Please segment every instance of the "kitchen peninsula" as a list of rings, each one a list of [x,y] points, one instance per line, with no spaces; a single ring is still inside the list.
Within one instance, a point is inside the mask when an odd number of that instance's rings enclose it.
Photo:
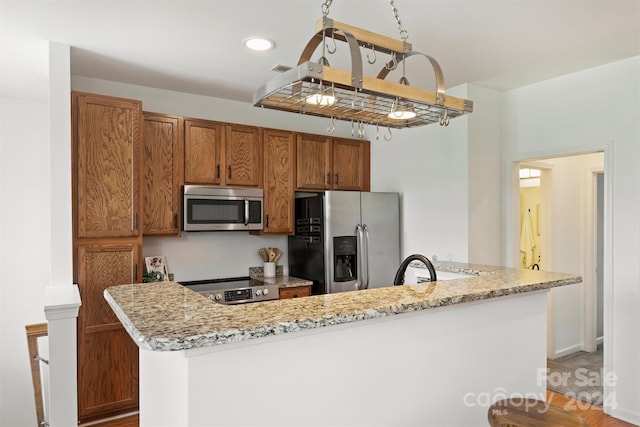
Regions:
[[[580,276],[566,274],[457,263],[435,263],[437,270],[469,274],[468,278],[232,306],[214,303],[174,282],[114,286],[105,290],[105,298],[140,349],[140,426],[179,425],[486,425],[486,410],[493,401],[506,395],[534,394],[544,399],[546,359],[546,290],[581,282]]]

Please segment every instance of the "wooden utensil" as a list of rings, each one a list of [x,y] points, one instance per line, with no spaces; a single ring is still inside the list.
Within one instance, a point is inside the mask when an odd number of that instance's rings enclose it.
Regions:
[[[268,258],[269,262],[273,262],[275,261],[276,253],[273,248],[269,248],[268,253],[269,257]]]
[[[263,261],[264,262],[268,262],[269,258],[266,248],[265,249],[264,247],[259,249],[259,254]]]
[[[281,256],[282,255],[282,251],[277,248],[274,250],[276,251],[276,255],[274,261],[275,262],[277,262]]]

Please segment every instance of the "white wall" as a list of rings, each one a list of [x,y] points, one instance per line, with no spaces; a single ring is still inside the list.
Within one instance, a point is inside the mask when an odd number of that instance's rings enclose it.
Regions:
[[[640,228],[640,169],[638,165],[640,151],[640,57],[635,57],[506,92],[504,97],[503,112],[504,175],[511,176],[515,161],[605,150],[606,185],[606,203],[612,215],[605,219],[605,231],[609,236],[605,243],[605,367],[617,374],[618,380],[615,388],[618,407],[606,405],[606,409],[618,417],[640,423],[640,343],[637,330],[640,319]],[[505,215],[505,265],[513,265],[514,241],[513,237],[514,217]],[[507,178],[504,182],[504,200],[505,212],[512,212],[513,199],[512,183]]]
[[[403,257],[415,253],[422,254],[430,258],[435,255],[440,259],[453,259],[466,262],[467,254],[467,146],[466,142],[467,118],[458,118],[451,121],[449,127],[443,128],[438,125],[393,131],[393,139],[389,142],[384,141],[372,142],[371,159],[371,191],[396,191],[401,193],[401,252]]]
[[[0,204],[0,379],[0,426],[32,426],[37,424],[25,329],[25,325],[44,322],[43,301],[45,288],[49,283],[50,235],[49,186],[49,111],[47,102],[0,98]]]
[[[475,85],[468,85],[468,98],[474,101],[474,112],[468,116],[469,123],[468,138],[468,249],[468,261],[472,263],[495,265],[501,265],[503,257],[502,242],[502,197],[501,193],[502,171],[502,145],[500,136],[501,120],[501,93]]]

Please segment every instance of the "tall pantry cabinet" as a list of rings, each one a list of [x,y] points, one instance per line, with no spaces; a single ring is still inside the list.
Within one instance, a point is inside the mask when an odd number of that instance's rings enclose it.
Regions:
[[[117,319],[103,297],[103,290],[112,285],[140,282],[142,274],[142,221],[140,217],[141,194],[140,183],[142,106],[140,101],[72,92],[72,169],[74,280],[79,286],[82,302],[78,318],[78,419],[82,421],[138,408],[138,348]]]

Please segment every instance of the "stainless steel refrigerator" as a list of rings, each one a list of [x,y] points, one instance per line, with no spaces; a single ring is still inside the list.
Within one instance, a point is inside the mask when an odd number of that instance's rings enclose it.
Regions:
[[[332,293],[391,286],[400,263],[399,212],[399,193],[335,191],[326,191],[319,193],[297,193],[295,206],[296,216],[296,233],[288,238],[289,275],[313,280],[313,294]]]

